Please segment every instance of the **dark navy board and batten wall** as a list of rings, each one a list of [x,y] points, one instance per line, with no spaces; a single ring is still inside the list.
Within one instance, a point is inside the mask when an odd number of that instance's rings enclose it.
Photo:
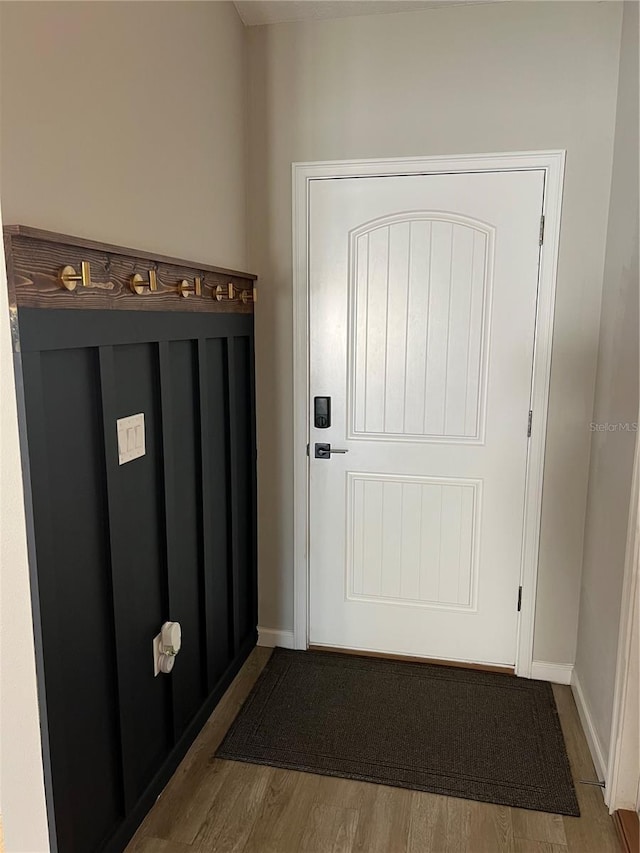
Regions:
[[[123,298],[117,310],[84,301],[80,294],[50,291],[56,307],[34,307],[34,289],[45,286],[36,271],[45,259],[40,242],[14,236],[9,273],[18,307],[18,327],[35,554],[41,654],[41,698],[45,699],[49,776],[49,806],[59,853],[121,852],[254,645],[257,619],[253,312],[229,303],[213,311],[210,293],[169,302],[169,267],[157,273],[166,285],[165,305],[152,294],[124,299],[124,278],[130,271],[120,256],[78,245],[76,257],[91,255],[93,275],[121,287]],[[168,619],[182,624],[182,646],[171,674],[153,677],[152,639]],[[143,412],[147,453],[127,464],[118,465],[116,419]],[[224,272],[211,271],[212,287]],[[203,311],[193,309],[197,298],[203,299]],[[55,252],[71,252],[69,245],[55,247]]]

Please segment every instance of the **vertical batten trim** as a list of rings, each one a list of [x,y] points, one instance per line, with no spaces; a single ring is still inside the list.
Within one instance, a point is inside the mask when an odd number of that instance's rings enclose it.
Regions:
[[[31,471],[30,445],[27,427],[25,387],[25,361],[31,354],[21,354],[19,327],[12,325],[13,351],[16,392],[16,404],[18,419],[19,445],[22,459],[21,470],[23,481],[26,534],[27,557],[34,640],[34,657],[37,698],[40,714],[40,730],[43,765],[43,784],[50,853],[59,853],[53,793],[53,776],[51,760],[51,738],[48,727],[48,701],[44,671],[44,650],[41,603],[40,598],[40,581],[38,573],[37,550],[35,540],[34,495]],[[11,245],[5,234],[5,253],[10,300],[13,286],[13,263]],[[2,837],[1,814],[0,816],[0,842]],[[40,357],[38,353],[38,370]]]
[[[251,589],[253,597],[251,604],[251,627],[257,640],[258,610],[258,578],[257,521],[257,458],[258,454],[257,445],[256,405],[252,405],[250,409],[251,473],[251,537],[252,541],[251,550]],[[253,328],[249,340],[250,399],[255,402],[256,396],[255,355],[255,336]]]
[[[124,612],[119,602],[117,586],[115,582],[116,572],[114,567],[118,559],[118,515],[122,512],[118,479],[114,475],[114,467],[118,454],[116,419],[117,415],[114,352],[112,346],[99,346],[98,353],[101,410],[103,429],[104,455],[104,467],[106,487],[107,521],[109,548],[110,583],[113,607],[114,652],[117,688],[117,694],[114,700],[117,704],[124,807],[125,816],[130,812],[136,802],[134,780],[128,768],[126,755],[136,755],[130,751],[133,744],[127,744],[125,694],[121,691],[124,649],[118,641],[118,614]]]
[[[165,526],[165,595],[167,620],[180,621],[180,614],[173,612],[175,597],[172,588],[172,575],[176,568],[178,553],[178,545],[176,541],[175,518],[176,488],[173,446],[173,433],[170,416],[173,407],[172,402],[169,343],[161,340],[157,346],[157,351],[160,394],[160,412],[162,455],[163,497],[163,507]],[[171,696],[173,743],[177,742],[180,735],[177,709],[178,701],[176,690],[176,680],[171,678]]]
[[[205,661],[207,692],[209,694],[215,685],[215,670],[212,652],[213,642],[213,627],[207,611],[211,595],[211,575],[213,567],[213,555],[214,551],[211,526],[206,521],[213,513],[213,502],[210,478],[210,465],[211,449],[208,437],[211,433],[210,406],[207,390],[208,381],[207,370],[207,351],[206,339],[200,338],[197,341],[197,361],[200,422],[199,426],[201,475],[201,532],[202,558],[200,570],[203,593],[202,610],[205,629]]]
[[[30,422],[35,422],[40,428],[28,430],[27,436],[29,451],[30,484],[34,525],[37,512],[38,494],[50,494],[48,456],[44,432],[46,421],[43,388],[41,357],[40,352],[23,352],[21,362],[24,387],[38,389],[29,395]],[[60,815],[70,815],[68,803],[69,786],[67,768],[55,766],[56,784],[55,795],[53,791],[53,774],[51,781],[51,791],[45,791],[47,802],[47,819],[51,824],[50,839],[58,850],[58,833],[56,823],[60,826]],[[34,534],[32,540],[39,571],[43,560],[38,560],[39,555],[53,552],[53,523],[48,509],[40,514],[39,534],[37,543]],[[41,595],[40,591],[44,579],[38,570],[38,604],[40,612],[40,628],[42,637],[43,665],[40,676],[43,680],[43,693],[47,703],[52,697],[52,692],[48,682],[44,634],[46,630],[47,613],[40,607]],[[56,732],[50,729],[45,718],[41,716],[41,727],[47,731],[48,738],[49,760],[55,749]],[[59,651],[60,646],[56,621],[54,642],[47,644],[47,651]],[[45,486],[40,489],[35,486],[38,481]],[[60,809],[60,799],[66,804]],[[32,588],[32,597],[36,591]],[[52,768],[51,762],[47,770]]]
[[[235,351],[236,337],[227,337],[227,386],[229,409],[229,485],[231,509],[230,519],[231,537],[231,548],[230,563],[231,569],[232,611],[234,656],[238,653],[240,645],[240,604],[239,575],[240,569],[239,562],[239,544],[240,528],[239,521],[241,509],[239,502],[238,451],[238,444],[236,435],[238,414],[237,391],[235,384]]]

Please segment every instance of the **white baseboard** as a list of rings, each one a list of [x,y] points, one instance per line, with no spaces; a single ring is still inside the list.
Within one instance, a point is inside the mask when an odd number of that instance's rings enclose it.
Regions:
[[[288,649],[293,649],[295,648],[293,631],[287,631],[275,629],[271,629],[258,626],[258,646],[273,648],[274,647],[280,647]]]
[[[601,781],[607,781],[607,762],[602,745],[596,731],[588,705],[577,674],[574,670],[571,682],[572,690],[581,722],[593,761],[597,777]]]
[[[543,680],[559,684],[570,685],[572,680],[573,664],[561,664],[542,661],[533,661],[531,669],[531,679]]]

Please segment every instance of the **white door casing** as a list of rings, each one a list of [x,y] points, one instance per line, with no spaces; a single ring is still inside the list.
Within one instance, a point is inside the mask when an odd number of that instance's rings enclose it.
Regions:
[[[309,611],[308,586],[309,486],[312,492],[312,543],[316,570],[312,572],[311,643],[513,665],[519,627],[518,673],[530,672],[541,481],[563,154],[553,153],[294,166],[296,301],[296,500],[295,646],[307,647]],[[332,395],[334,416],[331,429],[310,431],[309,366],[312,394]],[[350,452],[329,461],[300,458],[299,442],[327,441]],[[534,336],[540,209],[544,203],[546,234],[541,258],[535,358],[531,366]],[[525,440],[530,392],[534,411],[532,442]],[[519,583],[525,588],[519,623],[515,606]],[[371,181],[325,179],[370,174]],[[449,568],[438,576],[436,557]],[[307,331],[313,356],[310,364]]]

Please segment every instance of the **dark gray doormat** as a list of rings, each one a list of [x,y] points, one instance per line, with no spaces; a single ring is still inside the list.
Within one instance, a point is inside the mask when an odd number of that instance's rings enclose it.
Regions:
[[[551,684],[501,674],[336,654],[276,649],[217,752],[217,757],[285,768],[572,816],[580,815]]]

